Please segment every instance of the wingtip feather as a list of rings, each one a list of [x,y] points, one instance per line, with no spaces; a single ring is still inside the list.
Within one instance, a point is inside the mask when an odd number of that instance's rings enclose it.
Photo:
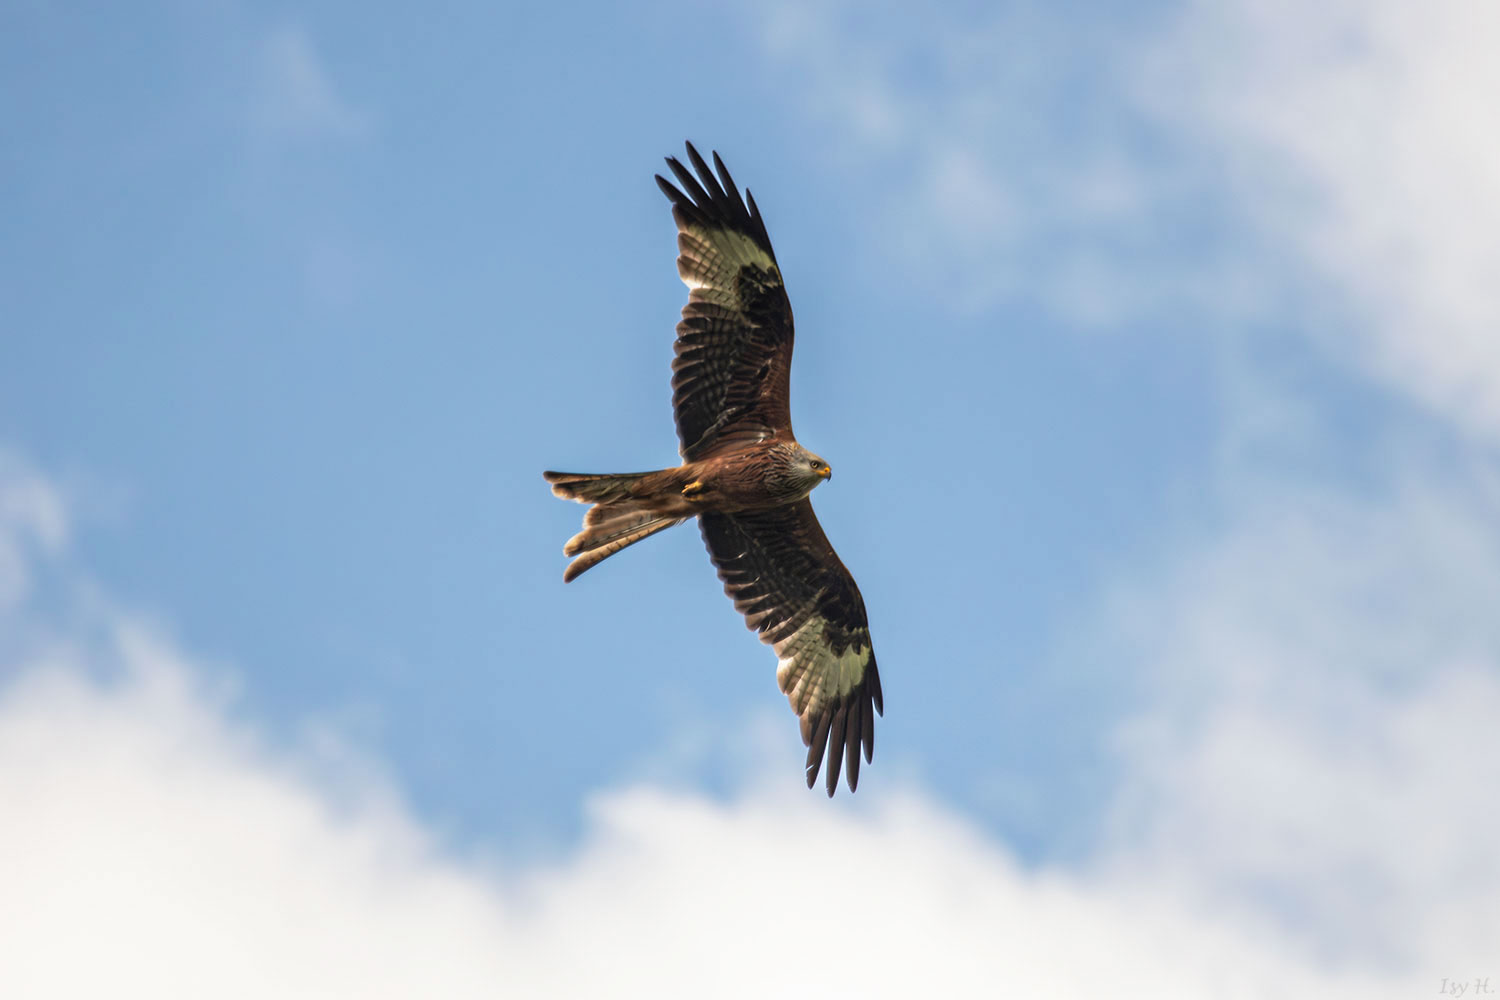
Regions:
[[[851,794],[857,790],[860,765],[860,753],[861,733],[864,715],[862,703],[857,703],[853,706],[854,712],[844,749],[847,781]]]
[[[719,184],[708,164],[689,141],[686,145],[689,158],[701,182],[704,189],[712,197],[716,195],[722,199],[724,192],[719,188]]]
[[[863,748],[865,762],[868,763],[872,761],[875,727],[872,712],[872,702],[866,699],[862,711],[862,719],[861,740]]]
[[[834,712],[828,739],[829,752],[827,763],[826,786],[830,798],[836,792],[845,754],[845,742],[847,718],[847,706],[841,706]]]

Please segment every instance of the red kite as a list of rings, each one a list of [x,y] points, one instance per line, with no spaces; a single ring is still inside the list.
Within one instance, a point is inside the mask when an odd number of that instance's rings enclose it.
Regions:
[[[863,601],[855,582],[825,536],[808,497],[813,489],[831,477],[830,466],[795,440],[789,414],[789,377],[794,341],[792,311],[761,215],[747,190],[744,200],[717,152],[713,156],[717,178],[690,142],[686,148],[697,178],[675,158],[666,159],[681,189],[659,175],[655,179],[670,201],[678,232],[678,272],[691,291],[678,326],[673,365],[673,404],[683,463],[676,468],[644,473],[597,475],[544,472],[556,496],[591,504],[581,531],[566,543],[565,582],[636,541],[695,517],[725,590],[749,625],[778,654],[777,682],[801,720],[808,788],[813,787],[828,748],[827,794],[834,795],[843,761],[850,790],[857,788],[861,745],[866,763],[872,759],[874,715],[883,711],[881,689]]]

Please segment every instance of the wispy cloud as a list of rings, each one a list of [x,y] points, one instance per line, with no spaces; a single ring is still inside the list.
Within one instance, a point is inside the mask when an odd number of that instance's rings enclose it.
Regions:
[[[905,273],[960,310],[979,310],[1007,300],[1037,301],[1082,326],[1109,327],[1166,309],[1202,308],[1226,298],[1254,299],[1232,248],[1205,246],[1195,214],[1204,195],[1204,179],[1162,153],[1163,137],[1153,132],[1155,120],[1135,99],[1130,87],[1147,29],[1097,12],[1070,18],[1023,4],[959,11],[858,6],[834,2],[781,7],[757,21],[782,84],[794,91],[844,173],[879,188],[860,199],[872,207],[873,245],[894,256]]]
[[[1147,104],[1183,135],[1217,150],[1243,217],[1343,297],[1342,348],[1356,365],[1470,428],[1500,433],[1500,297],[1500,243],[1500,136],[1490,125],[1500,75],[1491,44],[1500,32],[1500,11],[1492,5],[1453,0],[1417,6],[1383,0],[1372,3],[1330,3],[1311,8],[1287,3],[1188,3],[1181,17],[1153,49],[1147,72]]]
[[[335,73],[310,33],[298,24],[284,24],[266,31],[252,54],[249,137],[254,155],[250,161],[257,222],[271,230],[298,268],[307,297],[319,306],[338,311],[354,306],[367,289],[378,253],[351,223],[351,203],[339,194],[344,191],[342,162],[330,153],[373,135],[378,114],[350,100],[337,85]]]
[[[300,26],[284,25],[269,32],[260,45],[252,103],[252,121],[262,135],[281,140],[315,138],[355,138],[368,133],[373,124],[370,116],[357,108],[339,93],[309,34]]]
[[[1417,8],[1395,1],[1304,5],[1239,1],[1228,3],[1189,2],[1145,20],[1059,15],[1019,4],[977,17],[938,12],[873,14],[838,2],[784,9],[764,22],[767,49],[827,138],[831,155],[880,165],[872,244],[900,257],[908,273],[961,309],[1030,298],[1081,326],[1119,326],[1144,317],[1202,315],[1231,330],[1268,317],[1306,332],[1332,357],[1491,439],[1500,431],[1500,267],[1500,135],[1490,126],[1500,73],[1489,44],[1500,32],[1500,11],[1489,5],[1450,0]]]
[[[39,547],[44,552],[56,552],[67,542],[68,523],[60,491],[48,480],[34,471],[27,463],[0,445],[0,612],[18,606],[26,597],[30,588],[31,549]]]

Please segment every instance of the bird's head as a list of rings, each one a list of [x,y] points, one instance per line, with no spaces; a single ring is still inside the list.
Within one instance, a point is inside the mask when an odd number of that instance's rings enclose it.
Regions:
[[[781,502],[792,502],[806,497],[819,485],[831,477],[831,469],[825,461],[795,442],[785,442],[771,448],[772,464],[767,470],[766,484],[779,498]]]
[[[831,479],[831,467],[819,456],[807,450],[799,444],[793,459],[794,468],[800,478],[806,481],[808,492],[823,482]]]
[[[809,461],[809,465],[812,472],[822,481],[827,481],[831,480],[831,467],[822,459],[816,455],[812,455]]]

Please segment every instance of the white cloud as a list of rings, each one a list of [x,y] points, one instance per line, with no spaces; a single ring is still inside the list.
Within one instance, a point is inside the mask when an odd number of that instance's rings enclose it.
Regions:
[[[1494,894],[1500,883],[1493,847],[1500,825],[1488,792],[1500,777],[1500,745],[1492,721],[1500,711],[1500,682],[1490,664],[1444,669],[1399,697],[1350,681],[1299,680],[1316,690],[1213,704],[1186,732],[1154,733],[1137,746],[1136,788],[1150,790],[1142,845],[1125,855],[1136,878],[1171,879],[1203,900],[1270,924],[1304,927],[1307,940],[1331,956],[1359,967],[1483,968],[1492,958],[1500,917]],[[1271,685],[1294,690],[1299,678],[1272,661],[1259,661]]]
[[[1058,872],[1026,873],[1001,849],[930,801],[897,792],[864,813],[831,808],[800,794],[755,789],[724,803],[642,787],[603,795],[590,806],[590,831],[581,850],[551,868],[505,873],[443,856],[419,823],[377,787],[331,795],[307,769],[267,749],[207,696],[172,648],[126,628],[110,644],[126,675],[113,685],[90,680],[83,664],[30,664],[0,702],[0,784],[8,793],[0,825],[0,931],[7,943],[0,992],[17,997],[222,997],[551,996],[978,995],[998,991],[1030,995],[1084,987],[1117,996],[1368,996],[1379,981],[1368,975],[1333,975],[1148,889],[1121,890]]]
[[[1203,661],[1229,679],[1201,701],[1206,731],[1168,707],[1154,718],[1166,732],[1132,750],[1149,803],[1143,820],[1080,866],[1027,870],[998,842],[916,791],[891,790],[833,804],[789,787],[780,772],[721,801],[640,784],[595,798],[582,846],[551,863],[518,869],[449,853],[369,765],[325,738],[305,748],[275,748],[235,716],[231,690],[156,632],[97,597],[22,651],[0,651],[0,787],[7,789],[0,830],[0,936],[7,944],[0,994],[24,997],[650,995],[1033,995],[1084,990],[1124,997],[1397,997],[1473,971],[1468,948],[1494,904],[1497,882],[1474,845],[1494,834],[1468,783],[1492,774],[1493,764],[1469,766],[1463,729],[1496,703],[1494,679],[1482,671],[1448,672],[1413,698],[1363,709],[1339,731],[1322,731],[1324,703],[1291,683],[1280,690],[1287,713],[1262,711],[1254,659]],[[1418,932],[1395,958],[1357,950],[1358,963],[1327,958],[1328,925],[1278,920],[1255,896],[1292,878],[1316,903],[1348,884],[1370,884],[1392,905],[1425,904],[1460,874],[1467,878],[1434,924],[1406,914]],[[1187,629],[1198,619],[1210,652],[1217,622],[1237,637],[1238,572],[1212,558],[1194,599],[1173,607]],[[1422,566],[1446,573],[1451,555],[1470,582],[1495,576],[1487,564],[1452,547]],[[1344,829],[1317,796],[1351,788],[1362,809]],[[1413,838],[1405,807],[1456,819],[1447,832]],[[1361,946],[1381,941],[1388,927],[1362,915],[1350,925]],[[1253,626],[1280,627],[1281,604],[1251,600]],[[1348,881],[1323,863],[1348,861],[1390,873]],[[1160,658],[1172,679],[1195,659],[1171,644]],[[1332,629],[1370,624],[1333,603]],[[0,519],[0,537],[35,518],[11,513]],[[46,617],[22,604],[10,623]],[[1317,647],[1293,628],[1290,648]],[[1348,915],[1313,907],[1319,921]],[[1430,537],[1405,539],[1425,553]]]
[[[1118,862],[1140,878],[1173,881],[1204,902],[1270,925],[1301,928],[1304,941],[1344,962],[1452,970],[1484,967],[1500,937],[1500,817],[1489,792],[1500,778],[1500,627],[1492,610],[1500,599],[1500,501],[1488,476],[1444,478],[1407,466],[1391,496],[1373,501],[1304,485],[1269,488],[1238,484],[1252,499],[1237,513],[1235,530],[1193,552],[1153,591],[1131,585],[1117,607],[1116,650],[1129,649],[1131,669],[1154,671],[1152,705],[1121,735],[1126,774],[1114,830]]]
[[[1394,0],[1351,0],[1313,5],[1245,0],[1229,3],[1192,2],[1153,55],[1149,100],[1159,114],[1220,154],[1247,219],[1345,296],[1355,331],[1346,347],[1357,364],[1471,427],[1500,431],[1500,271],[1500,135],[1492,126],[1493,95],[1500,91],[1500,66],[1493,58],[1493,41],[1500,36],[1500,7],[1460,0],[1414,5]]]
[[[1247,317],[1288,316],[1341,362],[1492,438],[1500,429],[1500,192],[1500,139],[1491,110],[1500,82],[1492,41],[1500,35],[1500,6],[1461,0],[1415,5],[1398,0],[1342,0],[1310,6],[1281,0],[1189,0],[1157,20],[1065,15],[1021,4],[958,17],[925,7],[918,15],[833,2],[787,8],[761,19],[768,53],[848,175],[880,188],[870,196],[871,246],[898,257],[905,273],[960,310],[1031,297],[1080,326],[1117,326],[1148,316],[1202,315],[1231,330]]]

